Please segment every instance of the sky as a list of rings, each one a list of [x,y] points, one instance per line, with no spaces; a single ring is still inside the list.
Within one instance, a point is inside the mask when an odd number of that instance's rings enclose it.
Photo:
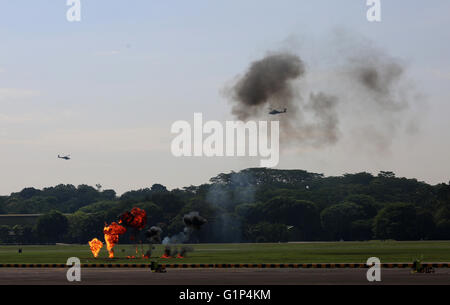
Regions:
[[[342,137],[335,145],[319,148],[289,146],[282,149],[278,169],[302,169],[331,176],[365,171],[375,174],[383,170],[394,171],[398,176],[417,179],[432,184],[450,181],[450,102],[450,17],[450,1],[435,0],[430,3],[418,0],[381,1],[382,22],[368,22],[366,18],[368,7],[365,0],[297,0],[157,1],[81,0],[81,22],[68,22],[66,18],[68,7],[65,0],[0,0],[0,194],[5,195],[29,187],[41,188],[61,184],[101,184],[104,189],[115,189],[119,194],[128,190],[149,187],[156,182],[172,188],[203,184],[218,174],[258,166],[260,158],[240,157],[174,157],[169,149],[174,136],[170,131],[171,125],[178,120],[193,121],[194,112],[201,112],[205,120],[233,120],[229,99],[223,94],[224,88],[245,72],[251,62],[260,59],[270,52],[285,50],[296,53],[307,63],[308,81],[313,84],[326,79],[338,53],[337,37],[345,36],[349,50],[359,43],[371,45],[404,62],[415,99],[409,111],[409,119],[415,123],[414,132],[400,132],[392,135],[389,146],[382,150],[355,140],[355,134],[342,128]],[[72,159],[68,161],[57,159],[57,154],[70,154]]]

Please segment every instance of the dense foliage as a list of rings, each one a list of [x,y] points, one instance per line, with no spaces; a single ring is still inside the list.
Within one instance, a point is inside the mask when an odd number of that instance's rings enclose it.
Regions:
[[[102,237],[103,224],[117,220],[118,215],[135,206],[147,210],[148,224],[160,226],[164,236],[171,236],[184,230],[183,215],[196,210],[209,221],[201,230],[190,236],[190,242],[268,242],[289,241],[394,239],[399,240],[450,239],[450,185],[444,183],[433,186],[415,179],[397,178],[393,172],[380,172],[377,176],[367,173],[346,174],[339,177],[329,177],[300,170],[280,170],[261,168],[255,168],[216,176],[207,184],[168,191],[163,185],[155,184],[150,188],[126,192],[118,197],[113,190],[103,190],[85,185],[60,185],[41,190],[26,188],[9,196],[0,197],[0,214],[37,213],[43,214],[34,226],[0,226],[0,242],[66,242],[85,243],[94,237]],[[131,233],[127,233],[121,240],[129,242]]]

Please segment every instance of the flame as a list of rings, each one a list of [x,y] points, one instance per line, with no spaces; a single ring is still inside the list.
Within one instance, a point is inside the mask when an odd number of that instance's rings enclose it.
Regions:
[[[127,259],[136,259],[139,257],[135,256],[127,256]],[[142,255],[141,259],[142,258],[143,259],[147,259],[151,258],[147,255]]]
[[[184,259],[184,257],[180,254],[178,254],[176,258],[180,259]]]
[[[90,247],[91,251],[95,258],[97,258],[100,251],[103,246],[103,243],[99,240],[96,238],[95,238],[88,242]]]
[[[104,231],[104,235],[107,246],[107,249],[109,253],[109,258],[114,258],[114,252],[113,247],[114,249],[115,244],[117,244],[119,240],[119,235],[123,234],[126,232],[126,228],[120,225],[115,222],[113,222],[108,227],[105,223]]]
[[[172,258],[171,254],[172,254],[171,248],[170,246],[166,246],[163,254],[163,255],[160,257],[164,259],[168,259]]]

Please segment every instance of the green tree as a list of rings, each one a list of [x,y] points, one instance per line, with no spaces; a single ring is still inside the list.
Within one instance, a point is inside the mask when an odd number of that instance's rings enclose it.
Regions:
[[[346,197],[345,201],[354,203],[362,207],[367,217],[371,218],[376,216],[377,212],[377,204],[374,198],[371,196],[363,194],[353,194]]]
[[[373,236],[372,227],[373,229],[373,218],[369,219],[362,219],[356,220],[351,223],[352,240],[371,240]]]
[[[450,239],[450,206],[443,206],[438,209],[438,210],[436,214],[436,229],[438,237],[438,238],[445,239]]]
[[[41,191],[31,187],[32,188],[25,188],[19,193],[20,197],[21,197],[25,199],[29,199],[40,194],[41,192]]]
[[[377,238],[383,239],[410,240],[419,239],[424,237],[418,222],[426,223],[429,220],[426,220],[427,216],[418,217],[418,212],[415,206],[409,203],[393,203],[380,210],[374,221],[374,233]]]
[[[24,232],[24,227],[21,225],[15,225],[12,227],[12,231],[14,235],[14,242],[19,243],[21,243],[23,238]]]
[[[153,184],[151,188],[151,191],[155,193],[167,192],[167,188],[164,186],[160,184]]]
[[[104,190],[101,194],[102,199],[105,200],[115,200],[116,198],[116,192],[113,190]]]
[[[71,242],[80,243],[85,244],[86,243],[95,237],[100,238],[103,236],[103,229],[104,223],[103,214],[101,213],[87,214],[79,211],[69,216],[68,217],[68,235]]]
[[[6,205],[5,198],[7,197],[0,196],[0,214],[6,214],[7,210],[6,212]]]
[[[274,223],[263,222],[256,224],[247,226],[244,234],[247,240],[254,242],[284,242],[288,241],[289,237],[289,233],[288,226],[284,224]]]
[[[135,206],[142,209],[146,211],[147,215],[147,222],[150,226],[155,225],[155,224],[164,220],[162,208],[154,203],[152,202],[142,202],[144,203],[139,203],[135,205],[133,206]]]
[[[10,234],[11,228],[9,226],[5,225],[0,225],[0,242],[2,243],[6,243],[10,242],[10,237],[9,232]]]
[[[32,243],[35,241],[36,237],[35,238],[35,233],[32,226],[28,225],[24,225],[26,226],[23,226],[22,234],[20,242],[25,244]]]
[[[316,206],[313,202],[302,200],[298,200],[290,198],[278,196],[270,200],[261,206],[264,217],[265,220],[274,223],[281,223],[294,226],[302,233],[298,238],[302,240],[312,240],[317,236],[320,229],[320,218],[318,210]]]
[[[68,221],[67,217],[58,211],[52,210],[52,211],[39,217],[37,221],[36,228],[36,232],[40,240],[46,242],[56,242],[61,241],[68,230]]]
[[[337,204],[329,207],[325,209],[321,212],[321,218],[322,226],[326,233],[331,239],[336,240],[342,239],[347,240],[353,240],[352,227],[352,222],[363,219],[367,219],[367,215],[365,214],[364,209],[360,206],[354,203],[348,202]]]

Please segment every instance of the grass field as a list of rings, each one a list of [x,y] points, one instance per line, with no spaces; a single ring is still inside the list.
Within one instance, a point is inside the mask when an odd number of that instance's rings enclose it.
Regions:
[[[194,251],[187,254],[185,259],[164,259],[158,258],[162,255],[164,247],[159,244],[153,252],[151,259],[129,259],[125,258],[136,253],[133,245],[116,245],[115,252],[116,258],[108,260],[105,246],[97,259],[93,258],[88,245],[26,246],[0,246],[0,263],[65,263],[69,257],[79,257],[82,263],[147,263],[154,261],[172,263],[345,263],[365,263],[369,257],[374,256],[380,258],[381,262],[411,262],[418,257],[427,262],[450,262],[450,241],[423,241],[407,242],[385,241],[372,241],[368,242],[340,242],[306,243],[241,244],[203,244],[189,245]],[[144,252],[148,249],[149,245],[143,245]],[[19,247],[24,251],[18,254]]]

